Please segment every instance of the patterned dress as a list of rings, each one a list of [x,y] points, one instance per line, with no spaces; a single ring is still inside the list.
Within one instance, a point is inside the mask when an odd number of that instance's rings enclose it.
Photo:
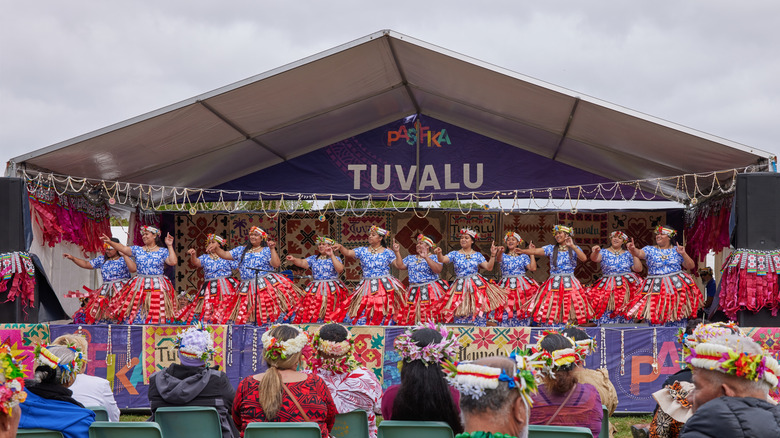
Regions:
[[[306,294],[300,303],[294,320],[295,324],[308,323],[322,323],[328,315],[336,311],[339,305],[347,298],[348,290],[345,284],[340,280],[331,257],[313,255],[305,259],[312,272],[313,279],[303,288]],[[340,262],[342,259],[337,257]]]
[[[94,290],[91,290],[84,285],[84,289],[89,293],[88,301],[84,309],[86,323],[91,324],[97,322],[115,322],[110,311],[110,301],[120,294],[122,289],[130,279],[130,273],[127,265],[124,259],[121,255],[115,260],[107,259],[103,254],[89,261],[93,269],[101,269],[102,282],[101,286]]]
[[[486,322],[486,315],[490,312],[499,308],[505,304],[508,291],[490,283],[482,276],[478,272],[480,264],[486,262],[485,256],[477,252],[467,255],[459,251],[452,251],[446,255],[454,267],[456,278],[447,291],[440,310],[441,316],[444,322],[469,323],[484,326]]]
[[[526,277],[526,270],[531,262],[530,256],[523,254],[515,255],[503,254],[500,265],[502,277],[499,283],[500,287],[506,289],[508,292],[506,303],[502,308],[496,310],[494,318],[497,320],[500,326],[509,326],[528,325],[527,317],[529,316],[525,305],[533,296],[539,288],[538,283],[533,279]]]
[[[155,251],[147,251],[141,246],[131,246],[132,254],[137,266],[137,275],[125,285],[116,301],[112,301],[111,306],[116,319],[128,323],[134,323],[157,324],[174,322],[176,314],[176,304],[175,291],[171,282],[164,274],[165,261],[169,254],[168,248],[159,248]]]
[[[641,279],[631,271],[634,259],[630,252],[626,251],[616,254],[610,249],[604,249],[600,251],[601,259],[602,276],[595,284],[588,289],[588,297],[596,317],[600,317],[599,322],[604,323],[625,322],[625,318],[619,314],[624,305],[629,302],[630,298],[636,295],[640,287]]]
[[[648,276],[642,283],[638,293],[624,308],[624,313],[627,318],[637,318],[650,320],[654,325],[683,320],[695,315],[702,300],[701,292],[690,275],[682,271],[683,256],[678,253],[674,247],[663,249],[653,246],[647,246],[642,249],[645,253],[648,270]]]
[[[426,260],[416,255],[409,255],[402,260],[408,271],[409,285],[408,292],[404,307],[396,313],[396,322],[400,325],[414,325],[424,322],[441,320],[438,313],[440,301],[445,295],[445,288],[449,287],[447,283],[438,276],[431,268]],[[440,264],[436,258],[431,256],[433,263]]]
[[[338,413],[346,413],[356,410],[366,411],[368,419],[369,438],[377,438],[376,412],[380,409],[383,391],[380,383],[372,372],[362,367],[345,373],[338,373],[321,369],[316,372],[323,380],[329,389]]]
[[[204,272],[204,281],[195,298],[181,310],[178,317],[179,321],[189,325],[194,321],[198,321],[209,324],[225,324],[237,298],[236,291],[239,282],[232,276],[232,271],[237,268],[238,262],[220,258],[215,255],[203,254],[198,259]]]
[[[575,250],[562,250],[557,252],[557,264],[552,259],[555,245],[545,245],[543,249],[547,257],[551,258],[550,267],[550,277],[540,287],[538,291],[532,298],[527,306],[535,322],[543,324],[559,324],[573,321],[582,324],[593,318],[593,311],[586,297],[585,289],[573,274],[578,260]]]
[[[272,419],[267,418],[259,402],[258,380],[251,376],[241,381],[236,392],[232,413],[233,419],[243,437],[247,424],[254,422],[302,422],[306,421],[295,404],[290,398],[286,391],[282,391],[281,405],[276,417]],[[329,431],[332,429],[337,411],[328,387],[320,377],[310,373],[304,381],[283,383],[297,400],[308,416],[310,421],[315,422],[319,425],[323,438],[328,438]]]
[[[287,277],[275,272],[275,268],[270,264],[271,258],[271,250],[267,246],[256,252],[248,252],[245,247],[241,246],[235,248],[230,251],[233,260],[237,261],[241,279],[237,289],[237,295],[227,320],[236,324],[255,323],[259,325],[281,322],[286,318],[288,313],[293,311],[304,292]]]

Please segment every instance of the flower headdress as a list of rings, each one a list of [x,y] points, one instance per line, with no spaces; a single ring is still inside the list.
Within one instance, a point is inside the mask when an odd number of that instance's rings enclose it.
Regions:
[[[433,239],[423,234],[418,234],[417,238],[417,242],[426,244],[430,248],[436,247],[434,242]]]
[[[72,346],[65,346],[70,349],[76,354],[72,361],[65,363],[60,363],[61,359],[52,352],[47,344],[39,344],[34,348],[35,361],[36,365],[44,365],[56,370],[56,369],[60,369],[67,381],[76,376],[84,366],[86,361],[81,350]]]
[[[374,232],[379,235],[384,237],[385,236],[389,234],[389,231],[373,224],[370,228],[369,232]]]
[[[682,345],[684,357],[690,355],[691,349],[700,343],[706,342],[716,337],[733,334],[738,335],[744,335],[735,322],[716,322],[707,324],[703,323],[698,324],[691,335],[686,334],[683,328],[679,329],[677,337],[678,342]]]
[[[212,358],[215,353],[212,336],[208,329],[198,322],[178,334],[177,344],[180,354],[185,357],[198,360],[205,362]]]
[[[261,236],[263,240],[267,240],[267,232],[261,228],[256,226],[252,226],[249,231],[249,234],[257,233]]]
[[[429,322],[408,328],[404,333],[396,337],[394,344],[395,348],[402,357],[408,362],[415,360],[422,360],[426,366],[431,363],[438,363],[444,360],[455,357],[458,349],[458,342],[454,332],[448,332],[442,325]],[[418,346],[416,342],[411,338],[416,331],[427,328],[438,331],[442,335],[442,340],[437,343],[432,343],[423,347]]]
[[[311,344],[314,350],[314,357],[311,361],[311,365],[314,370],[323,369],[339,374],[350,372],[360,365],[354,357],[354,340],[351,333],[347,330],[347,337],[344,341],[336,342],[322,339],[319,330],[312,338]],[[323,354],[334,357],[323,357]]]
[[[618,237],[624,241],[625,242],[629,241],[629,236],[625,233],[621,231],[614,231],[609,235],[610,239],[615,238],[613,237]]]
[[[543,331],[537,340],[537,343],[531,347],[532,352],[540,354],[539,359],[547,362],[548,369],[544,371],[549,373],[553,370],[574,365],[584,364],[585,358],[595,345],[589,346],[577,343],[569,337],[553,330]],[[570,347],[549,352],[542,348],[541,344],[545,337],[554,334],[559,334],[565,338],[571,343]]]
[[[574,235],[574,231],[572,227],[562,225],[558,224],[553,227],[553,232],[555,233],[560,232],[564,232],[572,236]]]
[[[657,234],[664,234],[669,236],[670,238],[674,238],[677,233],[673,228],[667,227],[660,225],[655,228],[654,233]]]
[[[780,366],[777,360],[768,354],[748,354],[743,352],[739,353],[729,346],[710,342],[703,342],[691,348],[691,352],[685,361],[694,367],[716,371],[754,381],[762,380],[769,384],[770,388],[778,387],[778,376],[780,376]]]
[[[265,358],[273,360],[284,360],[293,355],[301,352],[308,343],[309,339],[306,332],[295,327],[285,324],[273,325],[267,330],[263,334],[261,338],[263,346]],[[294,328],[300,332],[296,337],[285,341],[278,340],[271,335],[272,330],[280,326],[286,326]]]
[[[160,230],[157,228],[153,226],[147,225],[145,225],[140,228],[141,232],[145,232],[144,231],[155,234],[159,235],[160,234]]]
[[[515,232],[510,231],[505,233],[504,240],[505,242],[509,237],[513,237],[518,241],[518,245],[523,243],[523,240],[519,234]]]
[[[223,237],[217,234],[208,234],[207,237],[207,243],[215,242],[219,244],[220,245],[224,245],[226,241]]]
[[[24,390],[24,372],[23,368],[20,364],[19,358],[15,357],[11,348],[7,343],[0,344],[0,408],[6,414],[10,416],[14,407],[26,400],[27,394]]]
[[[475,231],[471,229],[467,228],[463,228],[459,231],[461,235],[466,234],[470,236],[475,240],[479,238],[479,234]]]
[[[325,244],[332,245],[336,243],[337,242],[333,239],[329,237],[323,236],[318,236],[316,239],[316,243],[317,245],[321,244]]]

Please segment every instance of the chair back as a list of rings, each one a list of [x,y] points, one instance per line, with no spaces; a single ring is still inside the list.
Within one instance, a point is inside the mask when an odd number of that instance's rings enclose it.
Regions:
[[[367,437],[369,433],[367,419],[367,413],[361,409],[336,415],[334,425],[331,431],[331,435],[337,438],[363,438]]]
[[[165,438],[188,438],[198,436],[218,438],[222,438],[222,431],[220,417],[215,407],[189,406],[178,406],[176,407],[161,407],[156,409],[154,415],[154,419],[160,427]]]
[[[89,438],[162,438],[162,432],[158,424],[154,422],[93,422],[89,429]]]
[[[53,430],[45,429],[35,428],[33,429],[18,429],[17,436],[28,438],[63,438],[64,436],[61,432]]]
[[[102,406],[87,406],[86,408],[93,411],[96,414],[95,421],[109,421],[108,412],[106,408]]]
[[[322,433],[318,424],[314,422],[252,422],[247,425],[244,434],[244,438],[322,438]]]
[[[593,438],[593,434],[589,428],[564,426],[538,425],[529,425],[529,429],[528,438]]]
[[[378,427],[378,438],[454,438],[453,432],[447,423],[431,421],[411,421],[389,420],[383,420]]]
[[[609,421],[609,412],[608,408],[604,405],[602,405],[603,412],[601,428],[599,434],[599,438],[609,438],[609,432],[610,428]]]

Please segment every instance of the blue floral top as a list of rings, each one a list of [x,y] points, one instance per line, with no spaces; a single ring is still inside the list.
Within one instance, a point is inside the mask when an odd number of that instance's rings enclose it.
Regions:
[[[683,257],[678,253],[674,247],[666,249],[660,249],[655,246],[647,246],[642,249],[645,252],[648,269],[648,275],[663,275],[681,271],[681,266],[683,262]]]
[[[338,274],[334,266],[332,259],[328,257],[321,259],[316,254],[305,258],[311,270],[314,280],[333,280],[338,278]],[[341,261],[340,257],[336,258]]]
[[[479,269],[479,264],[487,261],[481,253],[476,252],[468,256],[458,251],[452,251],[446,255],[454,265],[455,275],[458,277],[468,277],[477,274]]]
[[[118,280],[129,279],[130,277],[130,273],[126,263],[122,256],[115,260],[106,259],[105,255],[101,255],[89,261],[90,265],[95,269],[101,269],[102,280],[105,283]]]
[[[633,264],[633,256],[627,250],[619,255],[615,255],[611,250],[602,249],[600,252],[602,257],[601,264],[602,273],[605,275],[612,275],[629,273]]]
[[[578,261],[576,252],[572,249],[573,260],[570,259],[568,247],[566,250],[559,250],[557,256],[557,267],[553,270],[553,262],[550,260],[550,275],[569,274],[573,274],[573,273]],[[543,248],[546,256],[551,259],[555,245],[546,245]],[[576,248],[581,249],[578,245]]]
[[[204,276],[205,280],[208,280],[232,275],[232,270],[236,268],[238,264],[238,262],[234,260],[226,260],[218,257],[214,259],[208,254],[204,254],[198,257],[204,271]]]
[[[426,283],[439,280],[439,274],[434,273],[426,261],[422,258],[415,255],[408,255],[401,261],[407,266],[409,279],[410,284]],[[435,257],[431,256],[434,263],[441,264]]]
[[[503,254],[501,263],[500,265],[502,276],[520,276],[525,275],[527,267],[531,263],[530,256],[525,254],[513,255]]]
[[[394,252],[390,249],[386,248],[381,252],[373,255],[367,247],[359,247],[354,249],[355,255],[360,262],[364,277],[378,277],[390,275],[390,265],[395,258]]]
[[[240,275],[242,281],[254,280],[256,271],[250,268],[260,269],[259,276],[263,276],[270,272],[274,272],[275,268],[270,264],[271,256],[271,250],[267,247],[263,247],[261,251],[257,252],[246,252],[243,262],[241,264],[241,257],[246,247],[240,246],[231,250],[230,253],[235,261],[237,262]]]
[[[156,251],[152,252],[148,252],[139,246],[131,246],[132,254],[137,266],[137,273],[143,275],[164,275],[165,260],[168,258],[169,252],[167,248],[160,248]]]

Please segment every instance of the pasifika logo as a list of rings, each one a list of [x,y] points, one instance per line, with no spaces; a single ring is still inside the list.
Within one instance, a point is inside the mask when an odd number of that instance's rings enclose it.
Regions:
[[[428,126],[422,125],[420,121],[415,120],[413,127],[407,128],[405,124],[401,124],[397,130],[391,130],[387,131],[387,146],[391,146],[397,142],[404,141],[409,145],[416,145],[419,137],[419,144],[429,147],[442,147],[443,144],[451,145],[452,144],[446,129],[442,129],[438,131],[434,131]]]

